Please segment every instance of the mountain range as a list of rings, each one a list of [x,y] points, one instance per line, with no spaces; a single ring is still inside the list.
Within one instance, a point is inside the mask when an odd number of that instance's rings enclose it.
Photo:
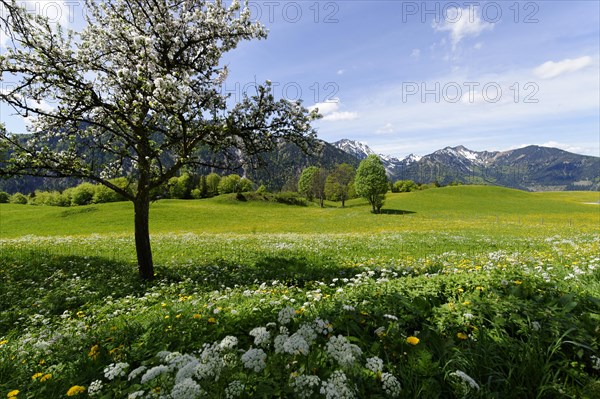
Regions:
[[[447,147],[424,156],[410,155],[402,159],[379,154],[391,182],[398,180],[412,180],[419,183],[438,182],[441,186],[455,183],[495,185],[531,191],[546,191],[581,190],[600,191],[600,157],[580,155],[557,149],[534,145],[507,151],[472,151],[463,146]],[[316,165],[329,169],[340,163],[347,163],[357,167],[362,159],[376,153],[365,143],[344,139],[331,144],[320,140],[312,154],[307,154],[291,143],[280,143],[277,149],[264,155],[263,167],[233,170],[237,174],[246,176],[259,185],[264,184],[269,191],[296,191],[299,175],[306,167]],[[5,180],[0,179],[0,191],[30,193],[36,190],[61,190],[79,184],[80,180],[68,178],[13,177]],[[218,170],[213,168],[198,168],[189,172],[206,175],[212,172],[228,175],[232,170]],[[207,152],[207,159],[220,156]],[[170,163],[168,153],[165,157],[165,163]],[[89,154],[95,158],[99,154]]]
[[[531,145],[526,147],[505,151],[473,151],[463,146],[447,147],[424,156],[409,155],[401,160],[390,156],[377,154],[384,165],[390,180],[412,180],[423,183],[436,181],[444,186],[453,182],[472,184],[484,184],[497,185],[531,191],[600,190],[600,158],[571,153],[560,149]],[[361,160],[375,152],[365,143],[344,139],[331,144],[335,147]]]

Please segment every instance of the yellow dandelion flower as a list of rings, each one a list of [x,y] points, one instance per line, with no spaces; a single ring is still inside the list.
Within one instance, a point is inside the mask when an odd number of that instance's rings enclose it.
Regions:
[[[484,287],[480,286],[478,286],[474,289],[481,292],[484,291]]]
[[[99,345],[96,344],[91,347],[89,353],[88,352],[88,357],[93,358],[91,359],[96,360],[99,355]]]
[[[85,316],[85,313],[83,311],[79,311],[76,313],[77,317],[81,318]]]
[[[178,314],[174,317],[177,319],[181,318],[183,316],[180,314]]]
[[[30,378],[33,380],[37,380],[38,378],[43,376],[43,373],[38,373],[40,372],[36,373]]]
[[[208,317],[208,322],[212,324],[216,323],[216,319],[214,317],[210,317],[209,319]]]
[[[523,282],[519,280],[515,280],[514,283],[516,285],[521,285],[522,283]]]
[[[465,334],[461,332],[458,332],[457,335],[458,338],[462,340],[464,340],[468,339],[468,336]]]
[[[20,392],[19,390],[14,390],[10,391],[7,395],[7,398],[16,398],[17,396]]]
[[[195,313],[192,317],[195,319],[199,319],[201,318],[201,314],[197,313]]]
[[[7,344],[9,341],[5,339],[6,340],[1,340],[0,342],[0,346]]]
[[[41,382],[47,381],[48,380],[52,378],[52,374],[48,373],[44,375],[38,380]]]
[[[406,338],[406,342],[411,345],[417,345],[420,341],[420,339],[414,336],[410,336]]]
[[[86,388],[82,386],[77,385],[73,385],[67,392],[66,395],[69,396],[75,396],[85,392]]]

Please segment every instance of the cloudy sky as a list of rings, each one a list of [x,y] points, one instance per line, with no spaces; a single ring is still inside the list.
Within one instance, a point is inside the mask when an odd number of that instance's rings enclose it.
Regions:
[[[244,43],[224,58],[230,72],[224,89],[234,100],[247,91],[251,94],[253,82],[272,81],[275,96],[302,100],[307,107],[318,107],[324,118],[316,123],[320,138],[331,142],[344,138],[365,142],[379,153],[403,157],[410,153],[424,155],[446,146],[464,145],[473,150],[505,150],[529,144],[552,146],[578,153],[600,156],[600,1],[477,1],[453,2],[382,0],[299,1],[261,0],[250,2],[252,15],[269,28],[269,39]],[[64,1],[74,16],[61,13],[62,20],[78,18],[76,2]],[[18,126],[4,112],[0,115],[9,126]],[[37,6],[41,10],[52,2],[42,2]]]

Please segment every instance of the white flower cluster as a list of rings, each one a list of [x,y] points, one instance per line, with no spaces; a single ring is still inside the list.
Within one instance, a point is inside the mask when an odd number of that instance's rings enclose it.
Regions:
[[[458,370],[449,374],[457,377],[474,389],[479,390],[480,388],[479,386],[474,379],[462,371]]]
[[[262,346],[265,347],[269,345],[270,339],[270,332],[264,327],[257,327],[252,330],[251,330],[249,334],[254,337],[254,344],[258,346]]]
[[[219,345],[222,350],[230,350],[236,347],[238,343],[238,339],[234,336],[226,336],[220,343]]]
[[[282,309],[281,309],[278,314],[278,322],[283,325],[287,324],[295,317],[296,313],[295,314],[295,309],[291,307],[287,307]]]
[[[320,393],[324,395],[326,399],[350,399],[356,397],[354,390],[348,385],[348,380],[346,376],[343,371],[337,370],[332,373],[332,374],[327,380],[323,382],[321,386]]]
[[[199,361],[196,370],[196,376],[200,379],[211,379],[218,380],[220,374],[225,365],[222,357],[220,356],[221,352],[220,343],[215,343],[211,344],[204,344],[202,351],[199,357]]]
[[[163,365],[160,365],[153,367],[146,371],[144,374],[141,379],[141,383],[144,384],[169,371],[169,367]]]
[[[383,364],[383,360],[378,357],[372,357],[367,359],[366,365],[365,367],[369,370],[375,373],[377,373],[382,372],[384,363]]]
[[[293,355],[300,354],[307,355],[309,351],[309,344],[302,335],[297,332],[291,336],[287,338],[283,344],[283,352]]]
[[[333,328],[331,324],[330,324],[328,320],[323,320],[319,318],[317,318],[316,320],[315,318],[315,323],[317,332],[323,334],[323,335],[327,335],[333,332]]]
[[[349,342],[346,337],[339,335],[337,336],[332,336],[327,343],[326,347],[327,353],[343,367],[351,367],[362,353],[361,349],[356,345]]]
[[[113,379],[125,376],[126,372],[127,368],[128,370],[129,364],[127,363],[113,363],[108,366],[104,368],[104,377],[108,379],[109,380],[113,380]]]
[[[141,366],[135,369],[130,372],[128,377],[128,381],[130,381],[136,378],[144,372],[148,368],[145,366]]]
[[[225,393],[226,399],[231,399],[239,397],[244,393],[245,386],[241,381],[236,380],[232,382],[231,382],[225,390]]]
[[[191,378],[186,378],[174,386],[171,392],[171,399],[195,399],[199,397],[203,392],[199,385]]]
[[[141,398],[144,396],[145,392],[143,390],[139,390],[134,392],[128,395],[127,399],[136,399]]]
[[[240,357],[245,367],[258,373],[263,370],[266,366],[266,360],[267,356],[265,352],[261,349],[251,348]]]
[[[292,376],[291,380],[290,385],[294,390],[296,397],[300,399],[307,399],[312,397],[314,393],[315,388],[319,387],[320,383],[320,377],[313,375],[299,375],[297,376]]]
[[[88,395],[91,397],[95,396],[100,395],[101,391],[103,387],[103,384],[101,380],[96,380],[91,383],[90,384],[87,391],[88,391]]]
[[[385,393],[391,397],[396,397],[400,396],[401,391],[401,387],[400,383],[395,376],[389,373],[382,373],[381,378],[383,389]]]

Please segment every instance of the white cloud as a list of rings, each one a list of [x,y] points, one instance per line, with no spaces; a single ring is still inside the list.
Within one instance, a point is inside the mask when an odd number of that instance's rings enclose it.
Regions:
[[[319,113],[323,116],[322,121],[344,121],[353,120],[358,118],[358,114],[355,112],[343,111],[339,111],[339,103],[340,105],[339,98],[337,101],[325,102],[318,103],[310,107],[309,106],[309,110],[318,109]]]
[[[376,131],[377,134],[388,134],[396,132],[392,123],[388,123]]]
[[[540,65],[533,70],[533,73],[538,77],[542,79],[550,79],[566,73],[574,72],[584,68],[592,63],[592,60],[590,56],[585,56],[574,59],[566,59],[556,62],[548,61]]]
[[[452,45],[452,49],[455,50],[459,42],[465,38],[470,37],[476,37],[486,30],[492,30],[494,26],[492,23],[483,21],[478,13],[476,7],[470,7],[462,8],[450,7],[444,19],[440,22],[434,22],[433,27],[436,31],[446,31],[450,32],[450,37]]]
[[[413,49],[411,55],[409,56],[413,59],[419,59],[421,51],[420,49],[416,48],[417,49]]]
[[[345,73],[345,69],[340,69],[337,71],[337,75],[343,75]]]

